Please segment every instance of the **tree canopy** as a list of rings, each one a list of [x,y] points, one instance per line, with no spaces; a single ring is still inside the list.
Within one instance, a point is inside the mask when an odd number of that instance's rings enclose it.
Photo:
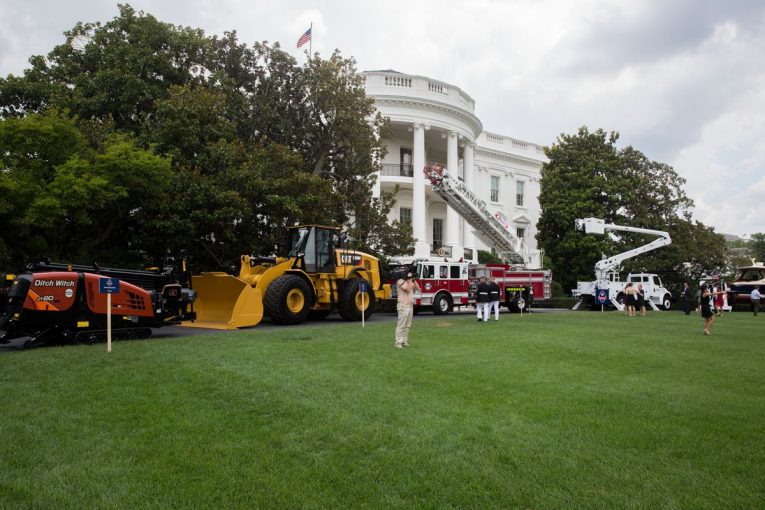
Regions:
[[[650,242],[651,236],[618,232],[617,236],[588,235],[574,228],[575,219],[590,217],[602,218],[608,223],[669,231],[673,241],[671,245],[628,260],[623,266],[626,271],[646,271],[662,274],[675,283],[698,278],[699,272],[719,270],[724,264],[724,239],[710,228],[692,219],[690,209],[693,204],[681,188],[686,182],[668,165],[652,161],[633,147],[617,148],[618,133],[599,130],[592,132],[583,126],[575,135],[561,134],[555,144],[545,150],[550,161],[542,167],[540,199],[541,214],[538,226],[538,242],[555,269],[555,278],[566,289],[574,288],[577,281],[592,280],[594,264],[604,255],[610,256]]]
[[[0,264],[15,267],[38,255],[81,262],[128,263],[184,250],[193,255],[198,268],[228,267],[243,253],[273,253],[288,226],[299,222],[344,225],[357,248],[394,255],[407,252],[412,243],[411,230],[386,220],[393,201],[392,193],[374,197],[372,192],[386,124],[365,94],[362,77],[356,73],[355,62],[336,51],[326,60],[314,53],[301,65],[275,43],[241,44],[234,32],[208,37],[202,30],[171,25],[121,4],[118,16],[107,22],[77,23],[47,56],[33,56],[23,75],[0,78],[0,186],[5,199],[0,205],[0,221],[9,227],[0,232]]]
[[[765,261],[765,233],[755,233],[751,235],[750,246],[751,252],[753,257],[758,261]]]

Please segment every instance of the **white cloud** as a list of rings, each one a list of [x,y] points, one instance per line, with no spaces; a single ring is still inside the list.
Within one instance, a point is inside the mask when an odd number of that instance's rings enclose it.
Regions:
[[[765,66],[765,5],[759,0],[645,0],[637,3],[620,0],[478,0],[471,2],[452,0],[380,0],[360,2],[338,0],[277,2],[262,0],[127,0],[131,5],[169,23],[201,28],[211,35],[236,30],[241,42],[276,41],[300,61],[305,48],[295,49],[296,40],[313,22],[313,50],[327,55],[336,48],[356,59],[360,70],[389,69],[432,77],[460,87],[476,100],[477,114],[488,130],[548,145],[562,132],[574,133],[580,125],[619,131],[623,145],[632,145],[653,159],[671,164],[688,182],[686,191],[697,202],[696,217],[726,233],[765,232],[762,215],[741,211],[741,203],[762,209],[765,166]],[[0,25],[0,75],[19,74],[32,54],[47,54],[77,21],[107,21],[118,15],[117,4],[96,0],[52,1],[0,0],[0,12],[13,22]]]

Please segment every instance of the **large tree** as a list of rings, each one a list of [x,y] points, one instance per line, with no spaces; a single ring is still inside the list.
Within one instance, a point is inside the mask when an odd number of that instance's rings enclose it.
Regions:
[[[314,54],[301,66],[275,43],[239,44],[235,32],[209,38],[202,30],[173,26],[123,4],[117,17],[105,23],[78,23],[46,57],[34,56],[23,76],[0,79],[0,117],[8,133],[18,128],[13,119],[64,123],[68,141],[45,140],[43,134],[32,140],[51,149],[66,144],[44,168],[50,177],[43,189],[29,185],[42,163],[39,153],[24,149],[21,139],[7,139],[3,166],[15,169],[4,176],[4,190],[16,191],[20,198],[2,206],[0,213],[28,223],[33,221],[21,195],[38,194],[37,202],[54,208],[56,221],[90,225],[90,241],[82,245],[89,256],[103,254],[106,262],[119,257],[106,249],[103,239],[118,234],[129,240],[123,251],[137,257],[186,248],[203,267],[222,266],[237,260],[241,253],[272,251],[285,227],[299,221],[346,225],[357,247],[399,254],[412,244],[411,233],[398,225],[387,225],[386,216],[392,204],[390,195],[372,196],[377,162],[383,154],[381,135],[387,126],[367,97],[353,61],[336,52],[325,60]],[[23,231],[19,220],[11,233],[0,233],[0,249],[9,257],[29,256],[31,248],[10,249],[30,233]],[[79,255],[46,234],[33,234],[41,252],[70,259]],[[154,167],[149,178],[136,169],[133,181],[116,159],[149,165],[148,155],[172,169],[169,173]],[[112,205],[112,213],[104,216],[104,209],[65,207],[67,198],[74,204],[78,192]],[[102,174],[107,173],[120,198],[99,199]]]
[[[545,150],[550,161],[542,169],[540,204],[542,211],[539,222],[537,239],[552,263],[558,281],[567,289],[574,288],[578,280],[592,280],[594,263],[604,255],[609,256],[650,242],[651,236],[622,233],[602,236],[588,235],[574,228],[575,219],[590,217],[602,218],[608,223],[642,227],[669,232],[673,240],[672,245],[626,261],[623,270],[656,272],[669,276],[670,281],[688,278],[687,268],[690,262],[709,271],[719,270],[724,264],[724,240],[709,228],[691,219],[690,209],[693,204],[683,191],[684,180],[668,165],[650,160],[633,147],[617,148],[618,133],[599,130],[592,132],[583,126],[575,135],[561,134],[554,145]]]
[[[755,233],[751,235],[750,246],[751,252],[753,257],[758,261],[765,261],[765,233]]]
[[[94,146],[77,126],[77,120],[49,109],[45,114],[35,114],[0,122],[0,184],[3,199],[0,211],[2,247],[0,253],[4,267],[18,269],[29,258],[41,256],[89,261],[98,260],[125,261],[130,250],[129,231],[146,220],[142,205],[162,199],[172,174],[169,160],[137,146],[130,135],[110,132]]]

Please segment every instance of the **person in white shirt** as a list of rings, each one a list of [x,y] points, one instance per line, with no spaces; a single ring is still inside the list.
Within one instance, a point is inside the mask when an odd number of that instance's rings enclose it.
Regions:
[[[760,302],[761,298],[761,295],[757,287],[754,287],[750,295],[752,305],[753,315],[757,316],[759,309]]]

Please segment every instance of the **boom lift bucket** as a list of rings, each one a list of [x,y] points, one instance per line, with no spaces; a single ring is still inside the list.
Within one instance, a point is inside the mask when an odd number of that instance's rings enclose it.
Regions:
[[[192,286],[197,292],[197,300],[194,307],[198,318],[195,322],[184,322],[183,326],[217,329],[232,329],[255,326],[263,319],[263,297],[260,290],[255,288],[238,278],[223,272],[206,272],[192,278]]]

